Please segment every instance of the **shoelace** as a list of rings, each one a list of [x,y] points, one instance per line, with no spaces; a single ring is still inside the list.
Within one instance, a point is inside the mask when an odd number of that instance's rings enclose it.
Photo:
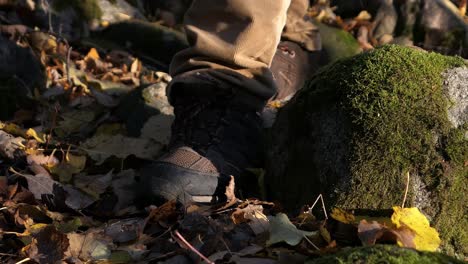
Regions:
[[[284,55],[288,55],[292,58],[294,58],[296,56],[296,52],[293,50],[289,49],[289,47],[285,46],[279,46],[278,49],[280,49],[283,53]]]

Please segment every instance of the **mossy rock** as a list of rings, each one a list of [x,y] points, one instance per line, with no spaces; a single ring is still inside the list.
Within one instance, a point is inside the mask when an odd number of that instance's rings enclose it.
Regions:
[[[405,190],[407,172],[410,176],[409,190],[406,206],[416,206],[424,212],[441,234],[444,250],[451,253],[468,254],[467,214],[468,171],[467,116],[466,99],[468,87],[466,79],[468,71],[464,60],[458,57],[451,57],[393,45],[389,45],[353,57],[341,60],[322,69],[279,113],[277,119],[268,136],[270,142],[267,154],[267,189],[273,199],[281,201],[286,208],[295,209],[305,204],[312,203],[319,194],[323,194],[329,207],[335,206],[347,209],[389,209],[396,205],[401,205]],[[453,68],[461,72],[461,83],[449,86],[443,73]],[[459,94],[459,102],[449,102],[448,96],[450,88],[454,94]],[[464,102],[465,108],[461,109],[457,105]],[[453,118],[458,118],[457,123],[451,122]]]
[[[133,20],[118,23],[111,25],[102,32],[97,32],[91,36],[95,39],[108,42],[122,47],[131,49],[132,52],[136,52],[140,55],[143,55],[163,63],[169,65],[172,59],[175,54],[188,46],[185,36],[180,32],[171,29],[157,24]]]
[[[322,64],[326,64],[332,62],[334,62],[339,59],[349,57],[357,54],[362,51],[356,39],[349,33],[341,29],[332,27],[322,23],[317,23],[319,28],[322,41],[322,51],[324,55],[322,59],[323,60]]]
[[[450,264],[466,263],[451,257],[440,253],[424,252],[420,252],[415,250],[386,245],[377,245],[379,246],[367,247],[362,247],[345,250],[335,254],[326,256],[306,262],[308,264],[378,264],[437,264],[445,264],[452,263]]]

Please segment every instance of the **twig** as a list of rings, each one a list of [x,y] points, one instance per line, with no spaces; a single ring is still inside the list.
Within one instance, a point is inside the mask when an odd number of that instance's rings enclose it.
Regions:
[[[31,260],[31,258],[26,258],[18,262],[16,262],[16,264],[20,264],[25,263]]]
[[[73,85],[71,81],[70,72],[70,67],[71,53],[73,48],[70,45],[69,48],[67,52],[67,59],[66,66],[67,76],[67,80],[70,86],[72,86]]]
[[[16,257],[19,255],[14,254],[4,253],[0,253],[0,256],[5,256]]]
[[[210,264],[216,264],[210,260],[202,254],[187,241],[186,240],[176,229],[174,232],[174,233],[178,239],[180,239],[183,244],[195,253],[200,257],[206,262]]]
[[[0,207],[0,211],[7,210],[9,208],[7,207],[2,207],[1,209]]]
[[[309,209],[309,213],[312,214],[312,211],[317,203],[318,203],[319,199],[320,201],[321,199],[322,207],[325,217],[325,219],[328,219],[328,215],[326,209],[324,201],[323,196],[322,194],[319,194],[317,198],[313,204]]]
[[[316,250],[320,250],[320,248],[319,248],[305,235],[303,235],[304,239],[316,249]]]
[[[405,191],[403,200],[402,205],[401,207],[404,208],[405,206],[405,204],[407,197],[409,187],[410,175],[409,170],[406,175],[407,177]]]

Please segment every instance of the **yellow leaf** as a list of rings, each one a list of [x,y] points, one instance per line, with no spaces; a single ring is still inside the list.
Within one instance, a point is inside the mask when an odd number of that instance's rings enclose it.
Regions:
[[[45,137],[45,135],[42,135],[42,138],[40,137],[39,136],[35,130],[31,128],[26,131],[26,135],[29,137],[31,137],[35,139],[39,142],[41,143],[45,143],[46,142]]]
[[[395,224],[397,228],[403,227],[407,227],[415,233],[414,243],[417,250],[434,251],[438,248],[441,242],[438,232],[434,228],[430,227],[430,224],[427,218],[420,212],[418,208],[403,208],[397,206],[393,207],[394,212],[391,218],[393,224]]]
[[[90,58],[98,60],[99,59],[100,59],[99,53],[98,52],[95,48],[91,48],[87,55],[86,54],[86,58]]]
[[[23,129],[18,126],[18,125],[11,123],[7,123],[9,124],[4,124],[2,130],[8,133],[16,136],[20,136],[26,138],[27,136],[23,130]]]
[[[343,223],[348,224],[355,222],[355,218],[354,215],[342,209],[338,208],[333,208],[331,215],[332,218]]]

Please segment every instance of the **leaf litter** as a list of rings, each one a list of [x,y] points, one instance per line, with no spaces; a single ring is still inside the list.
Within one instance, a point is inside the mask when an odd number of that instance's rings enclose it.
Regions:
[[[340,247],[389,243],[417,249],[435,251],[441,242],[436,231],[430,227],[428,220],[415,208],[393,208],[394,214],[384,220],[355,215],[339,208],[332,210],[331,219],[318,219],[307,210],[294,219],[281,212],[276,204],[253,199],[240,200],[236,197],[234,177],[226,190],[227,203],[215,208],[193,207],[187,210],[170,201],[160,207],[150,206],[142,208],[138,206],[138,169],[144,164],[159,157],[169,142],[173,113],[164,91],[172,77],[125,51],[92,47],[84,43],[71,44],[51,33],[36,31],[28,36],[35,41],[17,42],[33,50],[45,68],[47,87],[33,87],[34,111],[19,109],[9,122],[0,121],[0,238],[0,261],[5,264],[26,261],[33,263],[133,263],[189,261],[215,263],[276,263],[287,258],[290,263],[301,263],[308,259],[339,250]],[[126,121],[117,115],[117,109],[133,97],[131,93],[146,85],[140,100],[149,104],[156,111],[132,113],[146,118],[142,120],[138,137],[131,133]],[[327,6],[317,6],[316,17],[323,21],[332,21],[348,31],[362,29],[368,26],[369,14],[362,13],[352,21],[340,21]],[[368,48],[373,48],[366,37],[359,42]]]

